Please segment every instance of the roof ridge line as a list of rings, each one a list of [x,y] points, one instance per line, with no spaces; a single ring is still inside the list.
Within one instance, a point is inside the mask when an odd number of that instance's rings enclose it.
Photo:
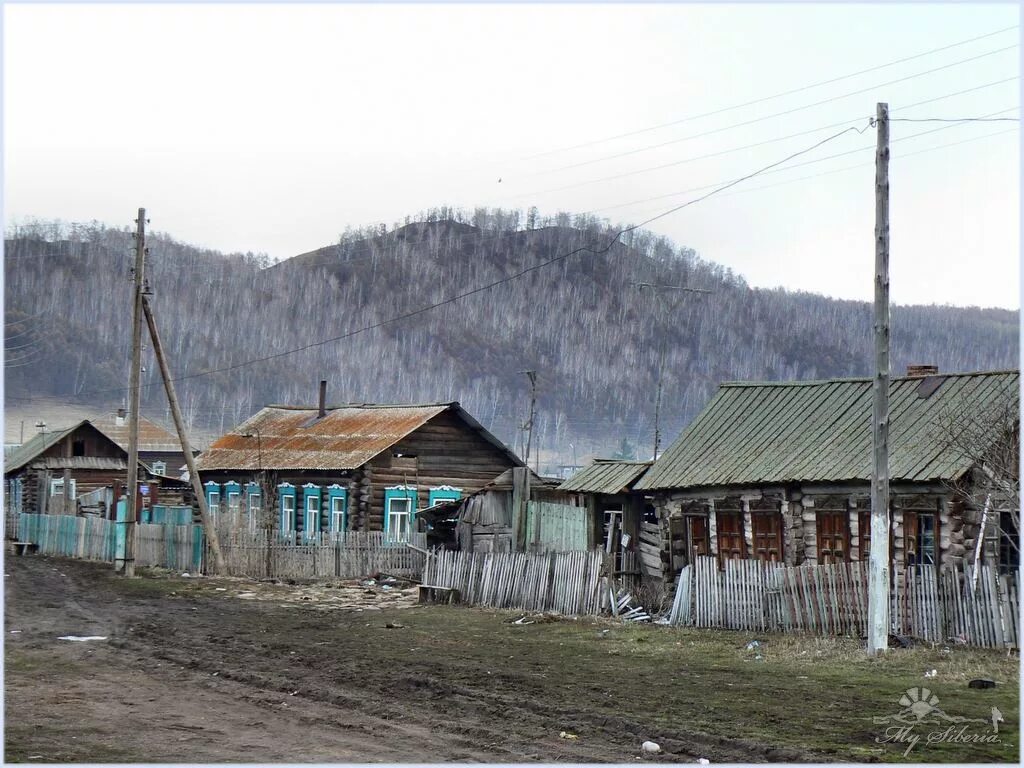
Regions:
[[[819,386],[840,383],[873,383],[873,377],[838,377],[826,379],[795,380],[773,381],[745,380],[725,381],[720,383],[719,387],[806,386]],[[936,376],[946,378],[976,376],[982,376],[1020,374],[1020,369],[995,369],[991,370],[960,372],[951,372],[910,376],[904,375],[890,377],[890,381],[896,381],[920,379]]]

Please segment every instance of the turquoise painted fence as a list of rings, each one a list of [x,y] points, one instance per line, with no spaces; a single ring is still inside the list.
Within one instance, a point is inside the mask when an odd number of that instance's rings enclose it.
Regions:
[[[19,521],[19,539],[37,544],[41,553],[90,560],[113,562],[118,555],[118,528],[123,529],[123,523],[92,517],[21,514]],[[139,524],[136,548],[136,565],[140,567],[161,567],[199,572],[203,564],[203,533],[199,525],[153,524]]]
[[[141,510],[140,522],[144,524],[175,525],[189,525],[193,523],[193,511],[191,507],[181,506],[154,505],[150,508]]]

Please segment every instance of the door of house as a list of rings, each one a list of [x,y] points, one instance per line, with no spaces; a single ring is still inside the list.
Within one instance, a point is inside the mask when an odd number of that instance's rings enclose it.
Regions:
[[[752,512],[752,531],[754,558],[772,562],[779,562],[783,560],[782,515],[778,512]]]
[[[746,555],[745,539],[743,529],[743,516],[741,512],[719,511],[716,515],[716,521],[719,555],[720,562],[729,559],[743,559]]]

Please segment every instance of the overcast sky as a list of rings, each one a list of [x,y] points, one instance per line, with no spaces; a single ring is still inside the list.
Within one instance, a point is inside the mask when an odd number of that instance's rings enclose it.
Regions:
[[[345,227],[399,221],[433,205],[539,207],[542,213],[589,212],[633,224],[795,153],[850,126],[865,129],[878,101],[888,101],[893,118],[1019,117],[1019,9],[1016,4],[906,5],[289,5],[7,5],[4,9],[5,220],[39,217],[129,225],[138,206],[147,206],[152,227],[187,242],[228,251],[262,251],[281,259],[334,242]],[[1019,134],[1015,121],[970,123],[892,122],[892,301],[1019,307]],[[650,228],[763,286],[780,286],[866,301],[872,299],[875,130],[849,132],[775,170],[653,223]]]

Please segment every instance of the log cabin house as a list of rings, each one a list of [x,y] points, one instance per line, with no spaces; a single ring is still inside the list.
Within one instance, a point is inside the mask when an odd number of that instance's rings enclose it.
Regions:
[[[113,501],[124,493],[127,480],[128,452],[89,420],[83,420],[69,428],[37,434],[6,457],[4,468],[8,508],[14,514],[76,514],[87,512],[110,518],[114,514]],[[140,512],[154,505],[163,503],[177,505],[188,502],[189,494],[184,483],[157,473],[140,458],[139,478],[146,494],[139,493],[137,508]]]
[[[242,514],[252,529],[264,526],[274,529],[285,540],[311,539],[323,534],[351,531],[384,532],[398,541],[417,528],[417,511],[477,492],[508,468],[523,466],[522,461],[455,402],[415,405],[353,404],[329,407],[324,404],[325,382],[321,383],[320,407],[270,405],[215,441],[196,461],[211,512],[215,517],[223,509]]]
[[[711,554],[720,558],[758,558],[796,565],[867,559],[869,548],[870,485],[872,472],[872,380],[839,379],[822,381],[723,384],[713,399],[672,445],[634,485],[634,491],[654,495],[662,542],[663,579],[670,580],[696,554]],[[939,374],[936,368],[921,366],[891,381],[889,443],[891,550],[894,573],[911,564],[953,565],[973,561],[982,515],[979,505],[968,502],[977,462],[950,446],[945,436],[955,414],[969,413],[979,418],[1009,407],[1017,414],[1010,429],[1019,431],[1019,371]],[[984,530],[982,558],[999,559],[1000,525],[1007,525],[1005,516]]]

